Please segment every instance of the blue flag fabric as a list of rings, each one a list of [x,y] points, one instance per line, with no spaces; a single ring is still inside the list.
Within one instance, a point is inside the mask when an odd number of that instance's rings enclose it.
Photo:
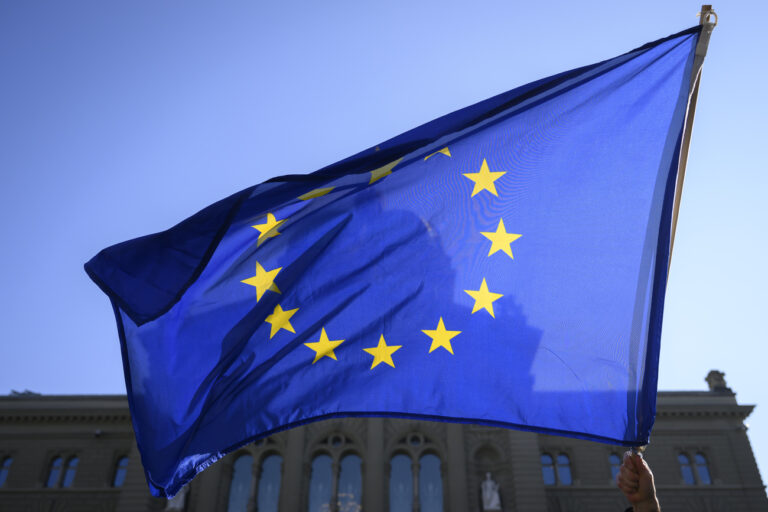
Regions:
[[[152,494],[171,496],[205,467],[239,446],[281,430],[312,421],[339,416],[389,416],[487,424],[631,445],[647,444],[654,419],[660,332],[669,253],[671,213],[698,26],[609,60],[534,82],[438,119],[310,175],[277,177],[216,203],[166,231],[106,248],[85,265],[87,273],[112,300],[120,335],[128,395],[136,437]]]

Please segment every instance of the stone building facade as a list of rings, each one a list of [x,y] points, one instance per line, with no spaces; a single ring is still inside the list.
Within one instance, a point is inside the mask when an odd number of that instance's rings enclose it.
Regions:
[[[494,510],[515,511],[621,511],[628,505],[612,482],[623,450],[619,447],[582,440],[480,426],[384,418],[344,418],[314,423],[275,435],[234,452],[204,471],[173,501],[149,496],[133,435],[126,397],[117,395],[56,396],[16,393],[0,398],[0,511],[109,511],[182,510],[186,512],[244,510],[367,512],[391,511],[450,512]],[[739,404],[718,371],[708,375],[709,391],[659,392],[657,421],[646,457],[653,469],[663,511],[768,511],[768,499],[751,449],[744,422],[754,406]]]

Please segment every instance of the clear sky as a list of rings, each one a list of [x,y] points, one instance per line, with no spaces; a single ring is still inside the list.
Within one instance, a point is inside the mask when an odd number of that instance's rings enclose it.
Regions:
[[[698,23],[699,3],[690,1],[472,2],[189,2],[112,2],[71,0],[66,2],[10,1],[0,3],[0,317],[0,393],[26,389],[44,393],[125,393],[115,322],[107,299],[83,272],[82,264],[107,245],[164,229],[222,197],[278,174],[311,172],[436,117],[536,79],[613,56]],[[768,200],[768,167],[765,162],[768,111],[764,4],[751,0],[714,4],[720,17],[705,64],[667,294],[659,383],[660,390],[705,390],[704,376],[713,368],[722,370],[740,402],[759,406],[748,420],[749,434],[764,476],[768,470],[768,387],[765,325],[768,302]]]

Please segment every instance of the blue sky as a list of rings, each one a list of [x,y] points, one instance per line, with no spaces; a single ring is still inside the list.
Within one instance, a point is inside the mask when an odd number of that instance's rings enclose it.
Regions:
[[[643,2],[430,2],[208,2],[5,2],[0,5],[0,184],[0,284],[3,337],[0,347],[0,394],[22,388],[44,393],[121,393],[125,391],[115,324],[107,299],[86,277],[81,264],[107,245],[167,228],[213,201],[278,174],[310,172],[443,114],[539,78],[611,57],[697,23],[698,2]],[[715,4],[719,17],[705,64],[667,294],[659,388],[706,390],[703,378],[711,368],[721,369],[742,403],[757,404],[748,430],[763,474],[768,470],[768,380],[763,366],[766,356],[765,309],[768,304],[768,270],[763,260],[768,250],[768,170],[763,157],[767,114],[763,7],[756,0]]]

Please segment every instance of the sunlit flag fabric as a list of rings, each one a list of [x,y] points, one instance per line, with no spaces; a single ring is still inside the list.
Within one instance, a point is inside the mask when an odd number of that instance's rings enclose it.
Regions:
[[[626,445],[647,444],[654,419],[660,332],[669,253],[671,216],[682,134],[699,31],[698,26],[612,59],[528,84],[433,121],[309,175],[277,177],[212,205],[166,231],[106,248],[85,265],[87,272],[112,301],[120,334],[128,395],[136,437],[152,493],[172,496],[198,472],[237,447],[283,429],[334,416],[386,416],[475,423],[567,435]]]

